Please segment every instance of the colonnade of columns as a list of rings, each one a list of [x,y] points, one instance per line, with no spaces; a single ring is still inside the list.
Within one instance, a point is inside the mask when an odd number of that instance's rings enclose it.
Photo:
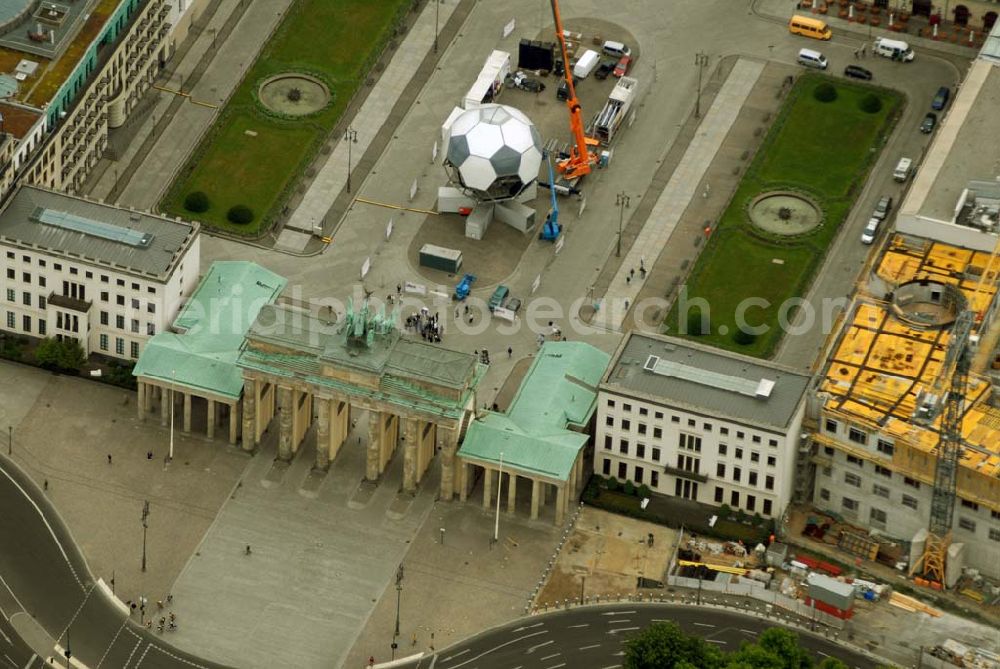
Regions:
[[[169,384],[161,384],[141,380],[137,385],[137,408],[139,420],[144,421],[150,413],[154,412],[159,399],[161,426],[168,427],[171,412],[170,402],[172,396],[174,403],[175,421],[179,419],[183,433],[190,433],[192,429],[193,407],[193,397],[203,397],[195,395],[188,389],[182,386],[171,388]],[[214,440],[216,427],[225,427],[228,420],[228,436],[230,444],[236,444],[239,433],[239,400],[222,400],[206,397],[206,437]],[[181,410],[177,410],[177,398],[181,398]]]
[[[326,470],[347,440],[352,424],[350,416],[352,406],[349,397],[315,395],[307,388],[297,388],[255,379],[244,379],[243,449],[253,451],[260,442],[263,433],[277,413],[278,419],[278,459],[287,461],[294,457],[312,425],[316,425],[316,442],[315,467]],[[384,473],[395,453],[401,438],[403,443],[403,488],[405,492],[415,493],[438,449],[442,453],[441,499],[451,499],[454,493],[457,441],[456,431],[416,416],[406,416],[372,407],[360,407],[368,410],[365,476],[368,481],[377,481]]]
[[[499,467],[477,461],[473,462],[460,458],[459,466],[460,476],[459,491],[460,501],[466,501],[472,482],[472,467],[479,467],[484,470],[482,504],[484,509],[492,509],[497,503],[497,496],[506,491],[506,512],[513,515],[516,509],[517,483],[520,478],[528,479],[532,483],[530,510],[530,516],[532,520],[538,519],[540,510],[551,498],[549,494],[550,489],[555,489],[554,523],[558,525],[563,523],[570,506],[579,498],[584,479],[584,466],[582,450],[578,455],[565,481],[560,481],[545,477],[536,477],[519,470],[506,467],[501,471]]]

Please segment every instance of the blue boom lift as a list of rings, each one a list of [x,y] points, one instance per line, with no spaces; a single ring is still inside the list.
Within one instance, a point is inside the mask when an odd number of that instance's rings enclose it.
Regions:
[[[539,234],[539,238],[546,241],[555,242],[561,233],[562,227],[558,221],[559,211],[557,197],[557,189],[553,167],[550,154],[546,151],[545,156],[548,164],[549,178],[549,183],[540,185],[547,185],[550,191],[551,197],[551,208],[547,215]]]

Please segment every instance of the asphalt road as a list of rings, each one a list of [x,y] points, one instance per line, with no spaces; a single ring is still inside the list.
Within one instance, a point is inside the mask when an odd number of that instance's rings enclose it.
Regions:
[[[626,603],[622,604],[583,607],[519,620],[484,633],[406,666],[413,669],[547,669],[611,669],[621,666],[623,656],[622,643],[628,637],[656,621],[667,620],[677,622],[683,631],[700,636],[726,651],[734,651],[745,641],[750,641],[767,628],[777,626],[773,622],[735,612],[706,608],[660,604]],[[801,644],[819,659],[832,656],[857,669],[873,669],[879,664],[862,654],[846,648],[831,640],[807,633],[800,633]]]
[[[66,526],[45,496],[23,471],[4,456],[0,455],[0,617],[0,667],[14,669],[33,669],[45,666],[46,659],[69,647],[73,657],[92,669],[104,668],[125,669],[223,669],[222,665],[210,663],[172,647],[164,636],[141,627],[118,600],[95,580]]]

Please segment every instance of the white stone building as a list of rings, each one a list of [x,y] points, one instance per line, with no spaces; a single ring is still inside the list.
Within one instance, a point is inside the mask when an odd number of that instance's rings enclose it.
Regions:
[[[27,336],[77,339],[87,354],[94,353],[135,362],[148,339],[169,326],[185,298],[196,288],[199,272],[200,241],[198,224],[178,221],[24,185],[17,190],[0,212],[0,330]]]
[[[765,517],[779,517],[791,499],[809,376],[762,361],[709,348],[679,339],[630,332],[620,345],[600,386],[597,410],[594,468],[597,474],[648,486],[655,493],[729,507]]]

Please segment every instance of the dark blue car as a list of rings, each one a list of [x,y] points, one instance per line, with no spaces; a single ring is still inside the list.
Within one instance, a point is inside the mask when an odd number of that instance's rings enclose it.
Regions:
[[[950,96],[950,89],[947,87],[940,87],[934,97],[931,106],[934,111],[942,111],[946,106]]]

